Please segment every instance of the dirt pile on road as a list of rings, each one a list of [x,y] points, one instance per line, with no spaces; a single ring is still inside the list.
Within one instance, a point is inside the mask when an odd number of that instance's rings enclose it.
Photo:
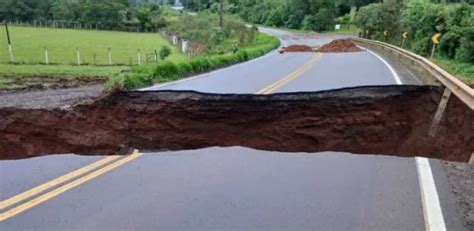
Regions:
[[[217,146],[243,146],[257,149],[290,152],[308,152],[337,151],[367,154],[379,154],[399,156],[421,156],[467,162],[474,147],[472,128],[473,112],[453,96],[448,105],[445,118],[441,123],[436,137],[428,137],[428,130],[442,92],[437,86],[396,86],[363,87],[308,93],[297,93],[261,95],[205,94],[194,92],[165,91],[161,92],[117,92],[89,104],[79,105],[69,109],[59,108],[36,109],[0,108],[0,159],[15,159],[57,153],[100,154],[112,154],[120,150],[134,148],[152,150],[174,150],[193,149]]]
[[[323,53],[334,53],[353,52],[357,52],[362,51],[354,42],[349,39],[336,39],[338,40],[334,40],[318,49],[317,51]]]
[[[313,52],[313,48],[310,47],[306,45],[291,45],[282,49],[284,50],[282,51],[287,52]]]

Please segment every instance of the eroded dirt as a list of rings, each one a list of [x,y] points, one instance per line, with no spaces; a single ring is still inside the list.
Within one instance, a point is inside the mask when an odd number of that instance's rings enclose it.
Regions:
[[[285,47],[283,48],[283,52],[314,52],[313,48],[309,46],[305,45],[291,45],[287,47]]]
[[[242,146],[265,150],[296,152],[338,151],[368,154],[381,154],[401,156],[422,156],[467,162],[473,149],[472,134],[472,111],[454,97],[448,105],[447,115],[440,125],[438,136],[434,138],[427,136],[429,126],[442,91],[435,86],[383,86],[379,87],[362,87],[310,93],[297,93],[266,95],[228,95],[170,91],[156,92],[117,92],[91,103],[79,105],[71,108],[38,109],[0,108],[0,159],[17,159],[56,153],[98,154],[105,155],[129,148],[167,150],[195,149],[216,146]]]
[[[8,88],[2,87],[0,85],[0,93],[4,94],[5,93],[24,91],[32,91],[39,90],[56,89],[75,88],[94,85],[103,84],[107,81],[107,77],[95,76],[79,76],[75,77],[69,76],[59,76],[37,75],[17,76],[14,75],[2,77],[8,81]]]
[[[10,107],[26,109],[43,109],[66,108],[79,103],[93,102],[103,94],[104,89],[104,85],[93,85],[77,88],[55,89],[29,91],[25,91],[2,93],[0,91],[0,108]]]
[[[336,39],[338,40],[334,40],[329,43],[324,45],[317,50],[317,52],[326,53],[334,53],[357,52],[362,51],[352,40],[348,39]]]

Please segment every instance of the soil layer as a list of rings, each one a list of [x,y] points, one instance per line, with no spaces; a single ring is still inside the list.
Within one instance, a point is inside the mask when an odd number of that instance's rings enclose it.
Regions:
[[[103,84],[107,81],[107,77],[94,76],[78,76],[74,77],[70,76],[56,76],[38,75],[18,76],[15,75],[3,77],[7,82],[4,87],[0,86],[0,93],[38,90],[55,89],[74,88],[99,84]]]
[[[282,51],[287,52],[313,52],[313,48],[310,47],[306,45],[291,45],[282,49],[284,50]]]
[[[205,94],[194,92],[165,91],[157,92],[116,92],[90,103],[67,108],[28,109],[14,108],[0,108],[0,159],[16,159],[58,153],[97,154],[103,155],[119,153],[132,148],[155,150],[171,150],[194,149],[215,146],[242,146],[264,150],[291,152],[307,152],[336,151],[366,154],[382,154],[408,157],[419,156],[455,161],[467,162],[474,148],[472,140],[473,112],[455,97],[450,100],[436,137],[431,137],[427,135],[442,92],[440,88],[433,86],[398,86],[373,86],[307,93],[293,93],[266,95]]]
[[[323,53],[334,53],[353,52],[357,52],[362,51],[352,40],[348,39],[336,39],[338,40],[334,40],[318,49],[317,51]]]

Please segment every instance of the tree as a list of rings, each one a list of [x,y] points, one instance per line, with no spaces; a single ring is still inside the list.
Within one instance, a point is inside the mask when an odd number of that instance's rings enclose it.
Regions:
[[[0,20],[12,20],[26,21],[39,20],[63,20],[94,24],[99,22],[103,25],[109,28],[114,28],[119,27],[122,23],[122,18],[120,11],[126,10],[129,6],[128,0],[111,0],[107,1],[89,0],[0,0]]]
[[[219,25],[222,29],[224,26],[224,0],[220,0],[219,15]]]
[[[160,9],[158,5],[153,5],[149,4],[147,5],[142,5],[137,8],[136,12],[136,16],[140,24],[141,29],[144,30],[150,30],[155,29],[159,26],[153,22],[154,18],[155,18],[159,17],[160,11]]]

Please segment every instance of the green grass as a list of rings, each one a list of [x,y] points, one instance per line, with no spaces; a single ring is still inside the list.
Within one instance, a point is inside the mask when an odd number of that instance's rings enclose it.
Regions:
[[[68,76],[77,77],[81,76],[85,77],[88,76],[100,76],[105,77],[120,73],[121,71],[131,69],[127,66],[81,66],[59,65],[35,65],[23,64],[19,65],[5,64],[0,64],[0,76],[9,76],[13,75],[18,76],[43,75],[54,76]]]
[[[158,83],[176,80],[190,75],[202,73],[259,57],[280,46],[280,41],[275,37],[261,33],[258,33],[257,40],[253,45],[241,49],[235,53],[231,52],[219,55],[201,56],[189,60],[174,62],[170,61],[162,62],[155,66],[148,65],[146,66],[137,66],[132,69],[132,72],[113,77],[109,82],[108,86],[121,86],[127,89],[143,87]]]
[[[142,50],[142,62],[146,62],[145,54],[152,54],[156,48],[158,52],[162,45],[168,45],[172,50],[172,54],[166,60],[175,61],[179,61],[187,58],[182,54],[166,40],[157,33],[144,33],[122,32],[87,30],[59,29],[45,28],[19,27],[11,26],[10,31],[14,54],[15,62],[22,63],[45,63],[44,46],[48,48],[50,63],[65,64],[77,64],[76,48],[80,47],[82,63],[101,65],[108,64],[108,58],[107,49],[111,47],[113,64],[118,64],[129,65],[131,60],[132,64],[137,64],[138,49]],[[5,63],[9,61],[6,37],[6,33],[3,28],[0,32],[0,62]]]
[[[466,83],[472,87],[474,86],[474,65],[471,63],[460,63],[454,60],[440,59],[435,59],[431,61],[433,61],[447,71]]]
[[[68,79],[72,81],[77,78],[108,78],[107,86],[112,87],[114,79],[122,73],[122,72],[131,70],[129,66],[80,66],[58,65],[35,65],[23,64],[19,65],[5,64],[0,64],[0,91],[5,89],[16,90],[21,89],[32,84],[40,84],[46,87],[56,80],[57,81],[61,81],[61,79]],[[33,76],[41,76],[40,80],[45,77],[45,81],[39,81]],[[19,78],[24,79],[18,83],[14,80]]]

